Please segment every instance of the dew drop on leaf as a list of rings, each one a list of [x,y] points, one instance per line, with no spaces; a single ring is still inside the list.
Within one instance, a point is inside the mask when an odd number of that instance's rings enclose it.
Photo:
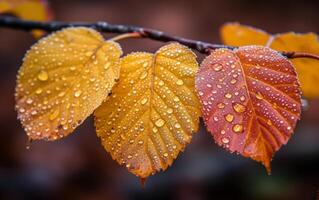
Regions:
[[[245,112],[246,108],[244,105],[237,103],[236,102],[233,106],[233,109],[238,113],[240,113]]]
[[[37,76],[37,78],[41,81],[47,81],[49,77],[47,72],[43,71],[40,71]]]
[[[229,99],[232,97],[232,94],[228,93],[226,93],[225,96],[228,100]]]
[[[234,119],[234,115],[230,114],[228,114],[225,116],[225,120],[228,122],[232,122]]]
[[[162,119],[158,119],[157,121],[156,119],[155,125],[158,127],[162,127],[165,123],[166,122]]]
[[[177,86],[178,85],[179,86],[183,85],[183,80],[179,79],[176,81]]]
[[[239,133],[243,132],[243,125],[239,124],[235,124],[237,125],[234,125],[232,129],[235,133]]]
[[[264,98],[262,94],[259,92],[256,94],[256,98],[260,100],[262,100]]]

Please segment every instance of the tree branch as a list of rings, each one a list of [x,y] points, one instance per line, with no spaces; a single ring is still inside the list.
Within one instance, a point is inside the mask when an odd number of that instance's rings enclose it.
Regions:
[[[60,30],[64,28],[71,27],[86,27],[95,29],[101,32],[110,33],[119,33],[117,34],[134,33],[139,34],[139,36],[143,38],[147,38],[163,42],[168,42],[173,41],[178,42],[201,53],[209,54],[211,50],[222,48],[235,49],[236,47],[224,45],[214,44],[209,43],[170,35],[158,30],[128,25],[110,24],[106,22],[84,23],[86,22],[66,22],[54,21],[48,22],[32,21],[24,20],[9,16],[0,16],[0,27],[4,27],[16,29],[29,31],[34,29],[38,29],[43,30],[49,32]],[[310,58],[319,60],[319,55],[317,55],[301,52],[278,52],[290,59],[297,58]]]

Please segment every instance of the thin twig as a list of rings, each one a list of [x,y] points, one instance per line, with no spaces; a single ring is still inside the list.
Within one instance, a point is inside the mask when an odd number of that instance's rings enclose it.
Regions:
[[[283,52],[287,57],[292,59],[297,58],[309,58],[319,60],[319,55],[311,54],[312,53],[298,52]]]
[[[158,30],[128,25],[110,24],[106,22],[97,22],[93,23],[79,22],[68,22],[52,21],[48,22],[32,21],[24,20],[9,16],[0,16],[0,27],[4,27],[16,29],[29,31],[35,29],[43,30],[49,32],[60,30],[64,28],[71,27],[86,27],[95,29],[101,32],[110,33],[116,33],[120,34],[131,33],[135,33],[135,37],[141,37],[164,42],[169,42],[173,41],[178,42],[201,53],[209,54],[211,50],[222,48],[235,49],[236,47],[224,45],[217,44],[213,44],[201,41],[188,39],[183,37],[173,36]],[[296,58],[310,58],[319,60],[319,55],[317,55],[301,52],[279,52],[284,56],[291,59]]]
[[[117,33],[121,34],[126,33],[139,33],[143,38],[147,38],[159,41],[166,42],[175,41],[198,51],[201,53],[207,53],[207,50],[210,49],[227,48],[231,49],[235,48],[229,46],[212,44],[208,43],[169,35],[161,31],[145,28],[135,26],[127,25],[110,24],[106,22],[84,23],[86,22],[63,22],[55,21],[45,22],[24,20],[9,16],[0,16],[0,27],[4,27],[23,30],[29,31],[35,29],[43,30],[49,32],[60,30],[64,28],[71,27],[86,27],[95,29],[101,32],[110,33]]]

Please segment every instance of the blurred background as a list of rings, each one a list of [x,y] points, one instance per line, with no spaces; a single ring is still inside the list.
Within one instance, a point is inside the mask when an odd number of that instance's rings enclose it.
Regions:
[[[31,35],[22,31],[0,28],[0,128],[1,132],[0,143],[0,199],[158,199],[275,199],[304,200],[317,199],[319,182],[319,100],[310,101],[308,110],[304,111],[294,135],[286,146],[282,147],[272,160],[272,175],[267,175],[265,169],[254,161],[231,154],[218,147],[202,125],[200,133],[195,135],[192,142],[167,171],[156,174],[148,179],[144,189],[140,184],[139,179],[113,161],[103,148],[95,134],[92,118],[90,118],[71,135],[61,141],[53,142],[33,142],[30,150],[26,149],[26,136],[17,118],[14,108],[14,92],[16,75],[25,52],[36,41]],[[262,28],[273,33],[284,32],[292,30],[299,32],[319,32],[319,1],[289,1],[269,0],[265,1],[245,0],[238,1],[222,0],[198,0],[194,1],[178,0],[142,1],[97,0],[83,1],[49,0],[56,20],[71,21],[105,21],[113,23],[138,25],[162,30],[171,34],[220,44],[219,28],[224,22],[234,21]],[[125,53],[138,50],[154,52],[162,43],[146,40],[131,39],[126,41],[121,41]]]

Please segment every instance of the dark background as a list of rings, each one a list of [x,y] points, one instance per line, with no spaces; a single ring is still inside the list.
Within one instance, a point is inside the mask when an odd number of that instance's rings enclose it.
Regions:
[[[140,187],[139,179],[129,173],[112,159],[103,148],[95,134],[91,117],[71,135],[61,141],[53,142],[33,142],[30,150],[26,150],[26,137],[14,110],[14,99],[15,77],[25,52],[35,41],[30,34],[20,31],[0,28],[0,155],[0,199],[194,199],[300,199],[304,200],[317,199],[319,182],[319,100],[311,101],[308,110],[303,113],[294,135],[286,146],[282,147],[272,161],[272,175],[268,176],[262,166],[254,161],[231,154],[218,147],[213,141],[211,135],[202,129],[199,134],[195,135],[192,142],[167,171],[159,173],[149,178],[144,189]],[[319,1],[279,1],[271,0],[265,1],[243,0],[239,1],[221,0],[214,1],[204,0],[189,1],[175,0],[163,0],[121,1],[117,0],[99,1],[95,0],[85,1],[77,1],[51,0],[50,4],[57,20],[70,21],[96,21],[103,20],[111,23],[130,24],[159,29],[175,35],[217,43],[220,43],[218,29],[224,22],[235,21],[265,29],[273,33],[283,32],[293,30],[297,32],[319,32]],[[155,51],[162,43],[146,40],[133,39],[121,42],[126,53],[134,50]]]

